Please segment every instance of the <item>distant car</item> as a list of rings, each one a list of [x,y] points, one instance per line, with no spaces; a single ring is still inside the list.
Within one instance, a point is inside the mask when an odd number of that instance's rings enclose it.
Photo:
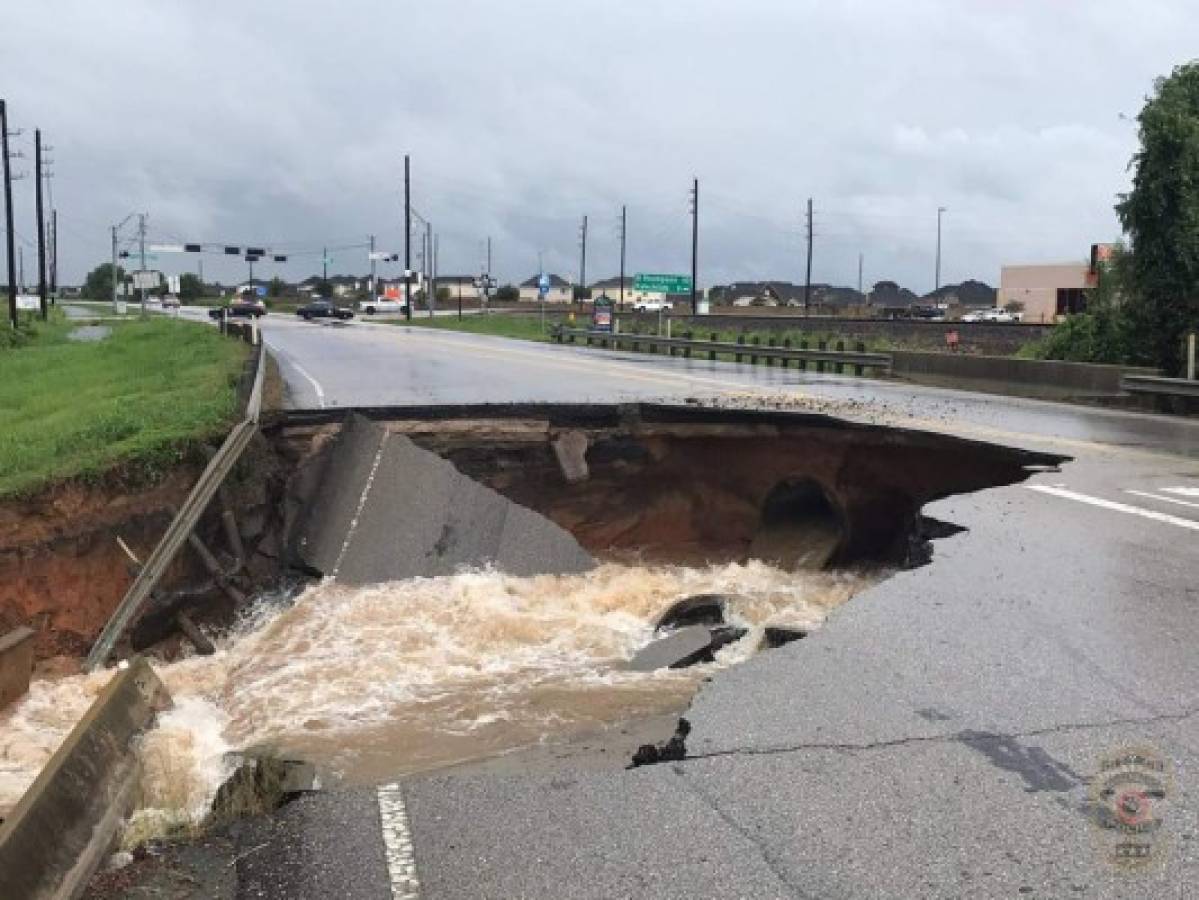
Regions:
[[[347,307],[340,307],[325,299],[317,299],[297,309],[295,313],[307,321],[316,318],[333,318],[341,320],[347,320],[354,317],[354,311]]]
[[[262,300],[240,299],[232,302],[226,307],[218,307],[209,311],[209,316],[215,319],[220,319],[223,314],[229,317],[252,318],[258,318],[266,314],[265,304]]]
[[[168,295],[163,297],[161,302],[164,309],[176,309],[180,307],[180,298],[174,295]]]
[[[373,315],[382,313],[403,312],[406,308],[407,304],[399,299],[379,298],[359,302],[359,310],[368,315]]]
[[[648,300],[638,300],[633,303],[633,307],[634,311],[643,312],[666,311],[673,309],[673,305],[670,301]]]

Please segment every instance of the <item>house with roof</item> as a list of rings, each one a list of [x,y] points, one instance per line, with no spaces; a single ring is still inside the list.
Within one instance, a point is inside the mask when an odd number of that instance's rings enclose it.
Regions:
[[[570,282],[555,274],[549,274],[549,290],[545,297],[546,302],[569,303],[573,300],[573,288]],[[521,301],[536,301],[540,300],[539,287],[539,275],[535,275],[520,284],[519,289]]]

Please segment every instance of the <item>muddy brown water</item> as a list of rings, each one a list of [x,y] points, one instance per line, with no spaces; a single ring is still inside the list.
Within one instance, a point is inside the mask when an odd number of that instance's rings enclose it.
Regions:
[[[556,741],[627,720],[684,708],[702,678],[755,652],[767,623],[817,627],[828,612],[874,580],[865,575],[787,572],[755,561],[707,567],[645,567],[608,563],[584,575],[520,578],[483,571],[352,589],[328,580],[309,587],[291,604],[264,599],[211,657],[193,657],[155,667],[176,701],[139,748],[145,765],[142,818],[157,824],[201,818],[230,765],[224,754],[237,748],[268,747],[315,761],[328,780],[364,784]],[[0,809],[14,803],[110,676],[105,672],[36,681],[26,699],[0,718]],[[689,594],[714,591],[741,594],[727,618],[751,629],[747,638],[722,650],[715,664],[644,674],[625,671],[622,664],[652,637],[652,622],[673,601]]]

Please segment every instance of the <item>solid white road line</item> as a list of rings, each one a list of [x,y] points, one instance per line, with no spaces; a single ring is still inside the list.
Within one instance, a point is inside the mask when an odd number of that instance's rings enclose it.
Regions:
[[[1199,503],[1191,502],[1175,498],[1162,496],[1155,494],[1138,490],[1126,489],[1125,493],[1188,507],[1199,509]]]
[[[1100,498],[1061,488],[1044,485],[1025,485],[1028,489],[1123,513],[1134,515],[1183,528],[1199,531],[1199,522],[1163,513]]]
[[[419,900],[419,882],[416,872],[415,860],[407,814],[399,783],[378,786],[377,792],[382,834],[385,846],[389,876],[394,900]]]

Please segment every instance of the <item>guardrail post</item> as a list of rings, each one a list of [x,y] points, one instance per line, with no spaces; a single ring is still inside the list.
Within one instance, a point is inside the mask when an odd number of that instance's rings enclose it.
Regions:
[[[689,347],[684,348],[684,358],[691,358],[692,352],[691,347],[687,346]],[[693,338],[693,334],[690,330],[684,333],[684,338],[690,342]]]
[[[823,373],[825,370],[825,364],[824,360],[818,360],[816,364],[816,369],[818,373]],[[817,343],[817,349],[824,352],[827,348],[827,341],[822,340]]]
[[[784,349],[789,350],[791,349],[791,338],[784,338],[782,344]],[[785,357],[781,359],[781,365],[784,369],[788,368],[789,362],[788,358]]]
[[[864,373],[864,367],[861,363],[854,366],[854,374],[861,377]],[[855,352],[864,353],[866,350],[865,344],[860,341],[854,345]]]
[[[738,345],[745,345],[745,336],[743,333],[738,335],[737,340]],[[742,362],[742,355],[739,351],[735,355],[735,360],[738,364]]]
[[[715,361],[717,357],[716,351],[712,349],[709,353],[709,357],[710,361]],[[710,333],[710,341],[714,343],[717,341],[717,333]]]
[[[751,364],[756,365],[758,362],[758,358],[757,354],[751,354],[750,359]],[[755,347],[760,346],[760,337],[755,335],[752,342]]]
[[[807,371],[807,359],[799,359],[798,366],[801,371]],[[806,338],[802,338],[799,343],[800,349],[806,351],[808,348],[808,342]]]
[[[840,353],[844,352],[844,340],[838,340],[836,344],[836,350]],[[836,370],[838,374],[844,374],[844,364],[839,361],[836,365]]]
[[[768,348],[774,348],[776,345],[776,339],[772,336],[767,338],[767,344]],[[773,367],[775,361],[772,356],[765,357],[765,362],[768,367]]]

